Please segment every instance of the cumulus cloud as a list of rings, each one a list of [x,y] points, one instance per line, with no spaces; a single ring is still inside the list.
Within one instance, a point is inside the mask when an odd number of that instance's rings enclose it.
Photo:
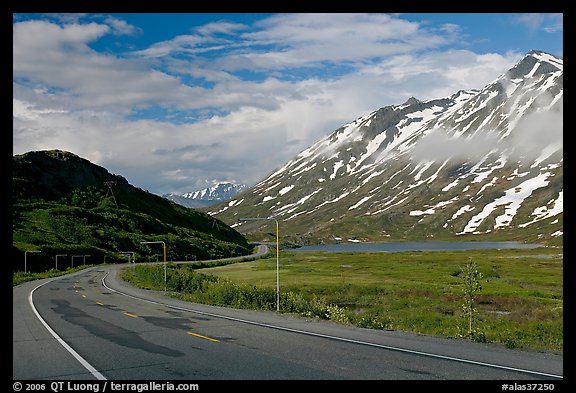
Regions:
[[[184,85],[176,78],[163,72],[148,68],[143,63],[98,53],[89,47],[88,43],[111,31],[108,26],[95,23],[66,25],[62,26],[43,21],[30,21],[15,24],[13,30],[13,72],[15,83],[23,85],[34,83],[34,89],[40,87],[60,97],[64,107],[81,110],[88,108],[127,113],[135,106],[150,105],[159,101],[171,105],[183,104],[186,99],[205,93],[203,89]]]

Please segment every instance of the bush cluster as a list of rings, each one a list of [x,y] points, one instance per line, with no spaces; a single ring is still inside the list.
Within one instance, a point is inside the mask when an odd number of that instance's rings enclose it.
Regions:
[[[191,301],[214,305],[248,309],[276,310],[277,295],[275,289],[235,283],[227,279],[195,271],[191,266],[170,264],[166,272],[166,289],[176,296]],[[348,323],[352,322],[350,314],[346,309],[337,305],[327,303],[322,297],[314,296],[310,299],[306,299],[302,294],[291,292],[286,292],[280,294],[280,312],[294,313],[309,317],[330,320],[341,323]],[[163,265],[143,265],[126,269],[122,273],[122,279],[145,288],[159,290],[164,288],[164,276]]]

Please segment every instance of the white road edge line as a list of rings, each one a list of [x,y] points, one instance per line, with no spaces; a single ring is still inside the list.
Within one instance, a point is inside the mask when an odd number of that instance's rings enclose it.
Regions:
[[[274,325],[252,321],[242,319],[223,315],[200,311],[192,309],[175,306],[164,303],[137,297],[111,288],[106,285],[105,281],[108,271],[101,281],[103,286],[109,290],[118,294],[146,302],[182,311],[186,311],[203,315],[235,321],[265,327],[280,330],[320,337],[369,346],[430,357],[459,362],[518,372],[556,378],[563,379],[563,375],[558,375],[535,371],[494,364],[442,355],[431,353],[390,346],[334,336],[317,333]]]
[[[101,380],[108,380],[88,362],[81,356],[56,333],[40,315],[34,305],[33,300],[33,294],[36,290],[42,286],[47,284],[55,280],[55,278],[37,286],[29,293],[28,300],[31,307],[36,316],[39,320],[57,341],[75,358],[79,361],[81,365],[87,369],[96,379]]]

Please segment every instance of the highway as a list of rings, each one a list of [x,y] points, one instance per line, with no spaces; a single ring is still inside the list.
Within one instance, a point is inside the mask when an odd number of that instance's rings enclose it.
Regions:
[[[242,310],[189,303],[173,299],[160,292],[138,289],[119,280],[117,274],[126,264],[96,266],[67,276],[24,283],[13,288],[13,380],[20,380],[294,380],[509,380],[538,380],[561,381],[563,377],[563,358],[562,354],[507,349],[502,346],[420,335],[405,332],[371,330],[267,311]]]

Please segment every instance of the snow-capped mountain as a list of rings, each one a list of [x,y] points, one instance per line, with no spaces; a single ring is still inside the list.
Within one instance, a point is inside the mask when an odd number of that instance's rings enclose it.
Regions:
[[[163,195],[163,197],[185,206],[193,208],[201,208],[211,206],[220,202],[229,200],[248,188],[246,185],[240,184],[227,183],[219,183],[207,188],[201,190],[185,193],[180,195],[172,193]]]
[[[510,239],[551,239],[563,234],[563,59],[538,51],[530,51],[516,66],[480,90],[458,91],[451,96],[427,101],[420,101],[412,97],[402,104],[384,107],[341,127],[302,152],[247,191],[227,202],[214,206],[210,213],[244,232],[255,231],[267,221],[236,222],[239,217],[273,217],[281,223],[284,234],[321,241],[340,239],[380,240],[384,239],[445,237],[496,233]]]

